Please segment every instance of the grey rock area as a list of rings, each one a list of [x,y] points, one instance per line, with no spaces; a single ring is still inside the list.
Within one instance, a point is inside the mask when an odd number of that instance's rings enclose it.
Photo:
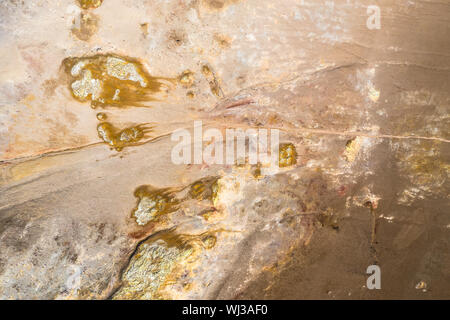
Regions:
[[[238,0],[134,1],[104,0],[99,7],[83,9],[77,0],[1,1],[0,5],[0,299],[448,299],[450,295],[450,214],[448,177],[450,168],[450,2],[391,0],[379,1],[381,28],[368,29],[370,0],[343,0]],[[281,142],[296,149],[285,167],[269,165],[174,164],[170,157],[176,145],[170,135],[179,128],[193,132],[194,121],[202,121],[204,128],[279,129]],[[122,81],[109,82],[97,65],[85,69],[102,78],[104,93],[112,82],[121,88],[108,102],[95,107],[75,94],[64,61],[114,55],[131,63],[117,67]],[[139,100],[133,96],[134,84],[128,78],[131,66],[143,66],[145,73],[170,83],[157,99]],[[113,148],[120,135],[100,136],[97,127],[101,123],[112,123],[124,137],[125,128],[151,123],[151,133],[119,151]],[[369,265],[381,267],[381,290],[368,290],[366,283]],[[125,105],[125,99],[146,105]],[[225,141],[214,141],[217,148]]]

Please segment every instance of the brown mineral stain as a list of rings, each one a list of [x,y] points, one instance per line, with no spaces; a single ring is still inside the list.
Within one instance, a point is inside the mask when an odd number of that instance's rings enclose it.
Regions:
[[[133,211],[132,216],[136,221],[137,224],[143,226],[150,222],[155,220],[159,217],[177,210],[179,202],[176,198],[174,190],[166,188],[158,189],[151,186],[140,186],[135,190],[134,194],[138,201],[137,205]]]
[[[400,145],[399,150],[395,155],[399,162],[399,170],[405,174],[410,179],[413,184],[421,187],[422,191],[428,189],[428,186],[433,185],[433,189],[428,190],[432,193],[436,193],[444,190],[450,171],[450,164],[446,161],[442,160],[440,142],[432,141],[423,141],[415,142],[413,152],[408,149],[408,145]]]
[[[191,70],[186,70],[180,75],[179,80],[179,81],[182,86],[188,88],[193,86],[195,80],[193,72],[189,71]]]
[[[97,32],[98,28],[98,20],[97,16],[91,13],[87,12],[81,12],[79,18],[73,20],[73,26],[71,31],[74,36],[83,41],[87,41]]]
[[[205,210],[200,214],[206,221],[210,221],[212,220],[219,215],[218,211],[214,209],[207,209],[209,210]]]
[[[216,238],[214,235],[215,231],[209,231],[198,235],[178,234],[172,230],[168,231],[161,232],[152,237],[152,241],[155,242],[159,240],[163,240],[168,247],[175,247],[181,249],[197,246],[202,248],[209,249],[213,248],[216,242]]]
[[[214,80],[213,80],[209,82],[211,91],[215,96],[220,97],[221,95],[221,93],[220,88],[218,83],[215,78]]]
[[[440,142],[436,142],[422,141],[419,145],[420,151],[416,152],[410,154],[405,163],[409,164],[411,170],[415,175],[417,179],[419,185],[424,184],[430,183],[434,179],[438,179],[449,175],[450,171],[450,166],[448,161],[442,161],[442,157],[441,159],[439,149]]]
[[[96,118],[100,121],[105,121],[107,119],[107,115],[105,113],[101,112],[102,113],[97,113]]]
[[[339,221],[337,215],[334,214],[330,208],[326,208],[328,209],[322,212],[318,215],[318,219],[322,226],[330,227],[336,230],[340,229],[339,228]]]
[[[219,45],[222,49],[228,49],[231,45],[231,38],[227,36],[219,34],[215,34],[214,37],[214,39]]]
[[[102,4],[103,0],[78,0],[78,2],[81,8],[86,9],[93,9],[97,8]]]
[[[187,36],[184,30],[180,29],[181,30],[171,30],[167,35],[167,44],[169,49],[175,49],[183,45],[187,42]]]
[[[207,65],[203,65],[202,68],[202,73],[205,77],[209,83],[210,89],[213,94],[218,97],[222,97],[223,95],[217,79],[215,75],[212,71],[210,67]]]
[[[259,163],[256,165],[252,166],[251,170],[251,174],[252,174],[254,178],[258,179],[263,177],[261,168],[261,164]]]
[[[234,4],[242,0],[202,0],[202,2],[203,6],[210,10],[215,11],[221,10],[232,4]]]
[[[42,88],[46,97],[50,97],[54,95],[56,90],[56,89],[60,84],[57,79],[48,79],[50,80],[45,80],[42,85]]]
[[[142,33],[144,37],[144,38],[148,36],[149,32],[148,29],[148,25],[149,27],[148,23],[142,23],[141,25],[140,23],[140,28]]]
[[[279,149],[279,167],[285,167],[290,166],[296,164],[297,160],[297,154],[295,146],[291,143],[286,143],[288,144],[280,144]]]
[[[107,122],[101,122],[97,127],[97,131],[100,138],[114,149],[120,151],[125,147],[139,145],[139,141],[143,138],[146,137],[146,133],[151,132],[152,127],[146,124],[142,124],[124,129],[120,131],[114,127],[111,123]]]
[[[218,186],[217,182],[220,177],[209,177],[201,179],[195,182],[191,185],[188,193],[191,198],[199,200],[208,200],[213,201],[217,196]]]
[[[146,106],[145,102],[158,100],[162,98],[163,91],[167,91],[169,87],[174,81],[174,79],[153,77],[147,73],[143,65],[137,59],[110,54],[99,54],[92,56],[67,58],[63,60],[64,69],[70,80],[69,88],[74,98],[81,102],[90,101],[93,108],[100,106],[104,107],[109,106],[119,107],[136,106]],[[160,93],[160,97],[156,96]]]
[[[202,66],[202,72],[204,76],[205,74],[205,77],[209,77],[213,76],[212,72],[209,66],[205,65]]]

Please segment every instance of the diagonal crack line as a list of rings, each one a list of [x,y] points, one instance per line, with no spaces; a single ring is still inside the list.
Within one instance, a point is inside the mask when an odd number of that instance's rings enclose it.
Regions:
[[[299,128],[270,127],[270,129],[277,129],[281,131],[294,131],[315,134],[319,134],[354,137],[355,136],[360,136],[377,139],[389,139],[432,140],[446,143],[450,143],[450,140],[438,137],[417,136],[413,135],[405,136],[382,134],[372,134],[355,131],[337,131],[317,129]],[[7,164],[15,162],[19,162],[38,159],[48,156],[56,156],[58,155],[72,153],[88,147],[103,144],[101,142],[94,143],[76,147],[44,153],[36,156],[30,156],[13,158],[4,160],[0,160],[0,164]],[[169,132],[150,139],[142,143],[144,144],[154,142],[170,135],[172,133]],[[248,128],[261,129],[261,127],[246,126],[241,124],[233,125],[234,128]],[[222,122],[219,126],[223,126]]]
[[[25,156],[21,157],[11,158],[0,160],[0,165],[4,164],[8,164],[16,162],[22,162],[27,161],[34,160],[48,156],[54,156],[73,153],[82,149],[83,149],[104,143],[102,142],[96,142],[92,143],[79,146],[69,148],[54,150],[46,152],[36,155]]]
[[[450,143],[450,140],[439,137],[418,136],[414,135],[402,136],[397,135],[381,134],[372,134],[363,132],[353,131],[337,131],[320,129],[316,129],[293,127],[280,127],[272,126],[270,127],[264,127],[264,129],[276,129],[285,132],[297,132],[313,134],[335,135],[338,136],[350,136],[348,137],[360,136],[377,139],[402,139],[433,140],[442,142],[446,143]],[[244,125],[240,123],[233,123],[228,120],[227,124],[227,128],[255,129],[263,129],[263,127],[255,126]],[[220,127],[224,126],[223,122],[220,122],[215,120],[211,120],[208,124],[214,123]]]
[[[382,138],[391,139],[410,139],[429,140],[433,140],[448,143],[450,142],[450,140],[438,137],[416,136],[415,135],[403,136],[383,134],[372,134],[354,131],[352,132],[342,131],[344,132],[326,130],[314,129],[299,128],[297,129],[292,129],[293,131],[297,131],[310,133],[323,134],[343,136],[361,136],[369,138],[379,138],[384,139]],[[280,130],[283,130],[283,128],[276,128]],[[285,128],[284,131],[288,131]]]
[[[272,81],[268,81],[256,83],[244,88],[238,90],[238,91],[225,96],[221,99],[217,105],[219,105],[227,100],[232,100],[234,97],[239,96],[251,91],[273,86],[281,87],[283,85],[289,84],[298,81],[308,81],[310,77],[319,76],[317,75],[326,74],[335,71],[343,69],[349,69],[355,67],[362,67],[368,64],[365,62],[350,62],[350,63],[324,67],[323,68],[315,69],[305,70],[300,74],[284,80]]]

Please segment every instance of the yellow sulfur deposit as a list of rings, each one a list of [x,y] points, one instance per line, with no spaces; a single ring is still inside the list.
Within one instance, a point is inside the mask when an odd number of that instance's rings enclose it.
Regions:
[[[86,9],[97,8],[102,4],[103,0],[79,0],[79,6],[80,4],[81,8]]]
[[[290,166],[296,164],[297,160],[297,153],[295,147],[292,143],[288,143],[286,144],[280,144],[279,149],[279,167],[285,167]]]
[[[97,127],[97,131],[100,138],[106,143],[116,150],[121,151],[125,147],[130,146],[137,145],[140,140],[145,137],[145,134],[151,131],[151,127],[145,124],[143,124],[127,128],[120,131],[115,128],[111,123],[107,122],[101,122]]]
[[[136,60],[131,58],[108,54],[77,58],[66,58],[63,62],[64,68],[70,79],[70,89],[74,98],[82,102],[90,101],[93,108],[100,106],[112,106],[116,107],[137,106],[145,106],[145,102],[158,100],[157,93],[162,93],[165,88],[167,90],[172,80],[167,78],[159,78],[150,76],[145,70],[144,66]]]
[[[139,245],[128,266],[122,275],[122,285],[114,295],[112,299],[140,299],[144,300],[151,299],[171,299],[164,291],[167,286],[176,283],[180,277],[186,278],[186,274],[189,274],[191,267],[204,249],[210,249],[215,246],[216,238],[213,233],[209,232],[197,235],[189,235],[177,234],[172,230],[161,232],[150,238]]]
[[[209,177],[201,179],[195,182],[190,186],[189,195],[192,198],[199,200],[208,200],[213,201],[217,196],[218,185],[217,184],[218,177]]]
[[[162,215],[164,215],[174,211],[178,208],[178,201],[175,197],[174,193],[168,189],[158,189],[148,186],[142,186],[137,188],[134,194],[139,200],[137,207],[134,209],[132,214],[135,219],[137,224],[142,226]]]

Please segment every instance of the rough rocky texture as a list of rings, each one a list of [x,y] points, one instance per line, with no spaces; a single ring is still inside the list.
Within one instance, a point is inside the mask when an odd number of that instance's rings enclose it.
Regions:
[[[7,1],[0,2],[0,41],[0,295],[1,299],[258,298],[449,298],[450,268],[449,164],[450,56],[450,4],[445,1],[381,1],[381,30],[369,30],[366,26],[368,0],[282,0],[102,1]],[[202,120],[205,128],[278,128],[283,145],[281,168],[267,165],[176,165],[171,162],[171,132],[182,127],[192,131],[194,120]],[[382,290],[366,289],[366,267],[377,263],[382,269]],[[91,59],[90,74],[72,72],[73,62]],[[103,60],[108,57],[122,58],[109,74]],[[148,87],[148,79],[158,79],[164,86]],[[100,93],[95,79],[106,84]]]

